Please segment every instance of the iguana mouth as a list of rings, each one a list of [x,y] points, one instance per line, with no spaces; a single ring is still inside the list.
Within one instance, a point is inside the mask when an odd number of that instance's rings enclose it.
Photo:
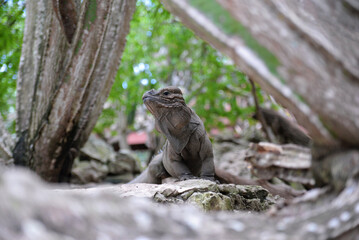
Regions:
[[[151,103],[150,105],[151,101],[153,104],[154,100],[153,102],[153,97],[146,95],[144,95],[142,99],[144,104],[145,104],[146,108],[153,114],[153,109],[151,109]]]
[[[147,92],[147,93],[144,94],[142,98],[143,103],[146,105],[147,108],[149,104],[151,102],[158,102],[158,99],[154,96],[153,96]]]
[[[148,97],[145,101],[144,99],[143,101],[146,107],[151,113],[151,114],[155,116],[155,111],[151,108],[151,104],[148,104]],[[147,105],[146,103],[147,101]]]
[[[156,98],[146,93],[146,94],[143,95],[142,100],[143,102],[146,106],[148,108],[150,102],[155,102],[156,100]]]

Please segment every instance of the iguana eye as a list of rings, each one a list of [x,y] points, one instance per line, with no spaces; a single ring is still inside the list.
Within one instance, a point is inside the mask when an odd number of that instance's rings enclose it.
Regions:
[[[163,94],[167,96],[167,95],[171,94],[167,91],[163,93]]]

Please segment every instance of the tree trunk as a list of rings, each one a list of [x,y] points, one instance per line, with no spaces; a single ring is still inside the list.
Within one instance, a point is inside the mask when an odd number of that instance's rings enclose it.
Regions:
[[[26,5],[26,18],[24,36],[17,88],[17,143],[13,152],[16,164],[28,166],[46,180],[54,182],[67,180],[70,172],[73,160],[79,149],[86,141],[102,109],[103,103],[107,98],[115,76],[125,44],[125,38],[129,30],[129,23],[135,8],[135,0],[112,0],[108,1],[92,0],[77,1],[73,0],[56,1],[38,0],[27,0]]]
[[[359,5],[357,1],[347,0],[334,1],[328,0],[317,1],[313,0],[290,1],[284,0],[249,1],[244,0],[162,0],[166,8],[203,39],[231,58],[240,68],[245,73],[281,104],[295,115],[299,123],[307,129],[314,142],[312,149],[312,172],[317,185],[329,185],[334,194],[344,189],[336,199],[323,196],[319,196],[306,204],[288,207],[284,214],[292,220],[286,221],[282,215],[275,228],[271,223],[268,229],[292,232],[289,236],[312,235],[315,231],[321,238],[315,237],[315,239],[342,238],[354,239],[359,223],[359,214],[351,215],[345,230],[339,230],[344,222],[337,217],[359,211],[357,200],[359,189],[358,181],[359,171],[359,58]],[[322,200],[335,202],[338,209],[323,207]],[[260,224],[262,232],[271,233],[262,229],[265,224]],[[258,221],[253,219],[253,223],[258,227]],[[256,232],[248,230],[250,234]]]
[[[263,89],[294,114],[300,124],[306,128],[314,141],[313,154],[313,161],[320,161],[318,170],[323,171],[322,163],[331,161],[321,161],[328,156],[340,152],[347,152],[348,161],[340,161],[345,165],[352,166],[349,176],[355,175],[357,167],[352,165],[350,150],[358,150],[359,146],[359,83],[359,23],[359,9],[358,4],[351,0],[333,1],[327,0],[319,1],[309,0],[297,1],[275,0],[260,1],[232,0],[165,0],[164,3],[167,9],[179,17],[182,22],[190,28],[199,36],[233,59],[236,64],[252,79],[261,85]],[[334,175],[329,172],[324,175]]]
[[[267,92],[275,97],[277,101],[294,113],[301,124],[306,127],[317,144],[334,146],[335,145],[359,146],[359,107],[359,100],[358,96],[359,88],[359,50],[358,46],[359,36],[359,17],[357,4],[350,4],[351,1],[316,1],[312,0],[294,1],[278,0],[260,1],[230,0],[226,1],[178,0],[163,1],[168,10],[179,17],[181,21],[202,38],[233,59],[238,66]]]
[[[186,206],[191,203],[177,205],[173,202],[181,201],[184,197],[189,199],[202,194],[208,194],[206,207],[212,207],[218,204],[213,191],[220,191],[225,193],[221,201],[226,201],[227,194],[239,196],[239,204],[243,204],[243,194],[254,199],[259,197],[261,190],[256,188],[240,187],[242,193],[225,192],[234,187],[225,186],[198,180],[161,185],[137,184],[127,184],[112,186],[100,186],[92,188],[66,189],[52,189],[48,186],[44,186],[37,178],[22,170],[13,170],[0,174],[0,221],[1,225],[0,234],[0,239],[144,239],[198,240],[209,239],[234,239],[279,240],[284,239],[297,240],[358,239],[359,229],[359,188],[351,185],[335,199],[330,195],[324,195],[322,191],[313,191],[310,200],[318,202],[315,206],[295,199],[291,207],[276,211],[272,208],[268,214],[256,214],[251,211],[239,211],[233,212],[223,211],[206,213],[197,208]],[[252,207],[259,206],[264,203],[255,203]],[[192,201],[191,204],[199,204],[200,201]],[[173,204],[162,204],[169,201]]]

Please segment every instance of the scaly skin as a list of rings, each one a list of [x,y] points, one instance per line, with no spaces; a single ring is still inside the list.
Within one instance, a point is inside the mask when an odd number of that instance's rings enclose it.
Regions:
[[[150,90],[143,95],[143,102],[155,118],[156,122],[156,129],[166,136],[167,140],[164,146],[163,152],[155,157],[144,172],[129,183],[161,183],[161,179],[171,176],[181,180],[185,180],[199,177],[205,179],[214,180],[214,171],[213,152],[212,145],[206,133],[203,123],[196,113],[185,104],[181,90],[176,87],[167,87],[159,90]]]

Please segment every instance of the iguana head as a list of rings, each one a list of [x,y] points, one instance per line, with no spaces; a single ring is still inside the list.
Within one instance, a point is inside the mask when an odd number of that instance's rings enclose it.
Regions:
[[[178,87],[167,87],[157,90],[151,90],[147,92],[143,96],[143,101],[147,108],[152,114],[156,120],[156,129],[165,135],[169,141],[176,153],[180,153],[186,145],[191,135],[195,126],[197,126],[196,123],[192,126],[190,126],[190,122],[192,114],[192,110],[186,105],[183,97],[182,92]]]
[[[146,92],[142,97],[143,101],[147,108],[158,121],[163,117],[168,114],[169,111],[175,111],[181,108],[187,108],[181,90],[177,87],[170,86],[157,90],[152,89],[152,90]]]

